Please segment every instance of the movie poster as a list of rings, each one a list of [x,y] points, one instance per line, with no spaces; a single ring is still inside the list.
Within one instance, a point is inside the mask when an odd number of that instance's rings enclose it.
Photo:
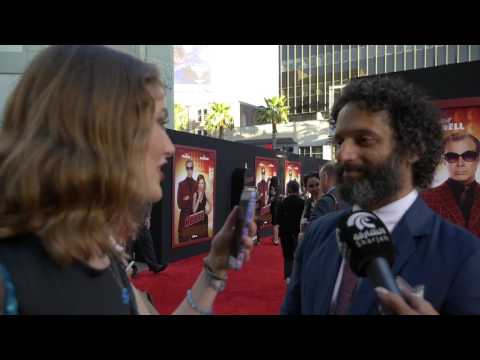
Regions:
[[[290,161],[286,160],[285,163],[285,193],[283,194],[287,195],[287,186],[288,182],[292,181],[296,181],[300,186],[301,180],[301,162],[294,161]]]
[[[448,135],[465,133],[473,135],[478,139],[480,138],[480,105],[476,107],[470,107],[450,108],[442,109],[442,122],[444,130],[444,137],[450,136]],[[449,172],[448,162],[442,160],[442,162],[437,170],[432,186],[436,186],[444,182],[448,178],[452,176],[454,172]],[[476,179],[479,180],[480,176],[477,169]]]
[[[442,160],[437,169],[431,188],[421,194],[431,208],[443,217],[451,222],[466,228],[480,237],[480,171],[479,167],[480,135],[480,98],[478,99],[463,99],[435,102],[442,112],[442,123],[444,131],[444,146]]]
[[[179,247],[191,245],[210,240],[213,235],[213,229],[215,206],[215,182],[216,154],[215,150],[203,149],[177,145],[173,162],[173,177],[174,181],[173,192],[173,216],[172,247]]]
[[[273,176],[277,176],[278,172],[278,160],[268,158],[256,157],[255,160],[255,181],[258,194],[257,198],[258,200],[258,215],[263,225],[270,225],[272,220],[271,216],[268,190],[269,190],[270,181]]]

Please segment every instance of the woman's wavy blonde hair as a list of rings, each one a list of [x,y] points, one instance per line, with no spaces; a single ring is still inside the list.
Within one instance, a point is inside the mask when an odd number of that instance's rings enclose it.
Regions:
[[[51,257],[60,264],[67,264],[75,259],[88,260],[94,255],[112,252],[111,235],[119,237],[123,229],[136,229],[141,222],[146,199],[144,161],[148,138],[153,124],[154,100],[148,89],[149,86],[163,86],[156,67],[124,53],[102,46],[49,46],[32,61],[9,98],[4,113],[4,124],[0,131],[0,238],[24,234],[37,234]]]

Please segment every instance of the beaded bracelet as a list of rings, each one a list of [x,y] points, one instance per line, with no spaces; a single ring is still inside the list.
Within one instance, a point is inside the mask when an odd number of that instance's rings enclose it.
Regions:
[[[204,267],[205,271],[209,277],[210,277],[217,280],[227,281],[228,280],[228,276],[226,274],[225,277],[221,277],[215,273],[213,271],[207,260],[207,256],[203,259],[204,263]]]
[[[198,312],[202,315],[212,315],[213,313],[211,309],[209,310],[202,310],[194,300],[193,298],[191,289],[190,288],[187,292],[187,301],[189,305],[190,305],[192,309]]]

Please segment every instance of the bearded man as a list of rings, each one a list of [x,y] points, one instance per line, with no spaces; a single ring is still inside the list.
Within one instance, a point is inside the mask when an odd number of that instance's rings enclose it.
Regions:
[[[294,268],[281,312],[285,314],[379,314],[380,305],[384,305],[396,314],[480,314],[480,243],[473,234],[445,220],[431,210],[419,195],[419,190],[429,187],[442,154],[442,130],[439,113],[427,98],[411,85],[393,77],[357,78],[346,86],[332,109],[332,119],[335,123],[335,140],[337,147],[337,189],[342,199],[354,206],[320,217],[309,224],[303,241],[297,249]],[[374,288],[370,280],[357,278],[339,252],[336,239],[337,223],[352,211],[361,209],[372,212],[381,219],[391,234],[395,252],[392,270],[403,296],[396,295],[383,288]],[[408,284],[424,291],[414,292]]]

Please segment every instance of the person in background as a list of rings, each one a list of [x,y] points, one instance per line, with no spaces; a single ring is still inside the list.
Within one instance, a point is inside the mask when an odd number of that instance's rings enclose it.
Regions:
[[[278,176],[273,176],[270,181],[269,190],[269,198],[268,202],[270,203],[270,208],[272,220],[272,226],[273,236],[272,241],[274,245],[278,246],[280,242],[279,241],[279,231],[278,212],[278,208],[282,200],[279,191]]]
[[[315,207],[318,201],[323,195],[320,185],[320,179],[317,173],[312,173],[304,177],[307,191],[311,194],[311,197],[305,200],[305,204],[301,219],[300,226],[300,232],[299,239],[302,238],[308,224],[312,211]]]
[[[136,234],[132,234],[136,237],[127,242],[127,252],[130,256],[130,260],[138,261],[143,260],[147,265],[150,271],[154,273],[158,273],[165,270],[168,265],[159,263],[156,254],[150,229],[151,223],[151,218],[152,204],[148,204],[146,207],[145,216],[145,220]],[[133,265],[133,271],[132,276],[136,276],[138,269],[136,265]]]
[[[278,211],[279,233],[284,261],[284,277],[287,284],[289,283],[294,259],[294,255],[297,244],[298,235],[300,230],[300,220],[304,207],[304,201],[299,195],[299,184],[295,181],[290,181],[287,185],[287,196],[280,204]]]
[[[165,91],[157,67],[129,55],[104,46],[80,45],[48,46],[37,55],[20,78],[6,104],[3,126],[0,130],[0,274],[1,314],[140,314],[130,282],[118,256],[115,244],[126,241],[124,234],[138,231],[145,219],[145,207],[162,199],[163,167],[174,153],[174,147],[164,128]],[[234,228],[239,212],[236,206],[213,239],[199,275],[173,314],[210,314],[216,296],[226,286],[230,248],[234,240]],[[252,247],[251,235],[255,230],[254,224],[250,224],[250,233],[242,238],[246,260]]]
[[[263,225],[263,220],[261,214],[261,207],[262,209],[261,203],[263,202],[259,191],[257,187],[256,195],[255,214],[254,218],[255,220],[256,229],[256,233],[253,238],[253,241],[254,245],[260,245],[261,241],[261,237]]]
[[[350,205],[343,200],[336,189],[337,179],[336,166],[335,162],[328,162],[322,166],[319,173],[320,183],[320,188],[323,193],[323,195],[316,204],[310,215],[309,222],[313,222],[314,220],[331,212],[346,208]]]
[[[454,133],[444,139],[444,152],[443,157],[449,173],[449,178],[439,186],[424,191],[420,194],[430,208],[446,219],[469,230],[478,237],[480,237],[480,186],[475,177],[478,170],[480,149],[480,141],[472,135],[467,133]]]
[[[309,199],[311,195],[308,190],[306,186],[306,182],[308,175],[308,174],[301,177],[300,190],[300,194],[301,198],[305,201]]]

